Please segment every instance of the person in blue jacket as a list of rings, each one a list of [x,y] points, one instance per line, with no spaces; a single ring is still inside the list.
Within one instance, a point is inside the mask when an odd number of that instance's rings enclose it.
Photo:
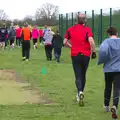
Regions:
[[[107,31],[107,33],[109,37],[110,38],[105,39],[100,46],[100,48],[98,56],[99,56],[98,61],[98,65],[103,64],[103,70],[105,78],[105,82],[104,99],[104,107],[106,112],[109,112],[110,110],[110,106],[109,108],[110,102],[112,87],[113,84],[113,105],[111,109],[112,114],[112,118],[115,119],[117,119],[117,112],[119,100],[120,90],[120,38],[118,37],[118,33],[116,29],[117,28],[111,27],[109,27]]]

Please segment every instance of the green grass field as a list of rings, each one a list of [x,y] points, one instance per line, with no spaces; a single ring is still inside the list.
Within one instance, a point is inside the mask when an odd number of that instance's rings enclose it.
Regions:
[[[21,51],[19,48],[15,48],[12,52],[8,49],[4,51],[0,50],[0,67],[4,69],[14,70],[23,77],[25,81],[29,82],[33,88],[37,87],[40,93],[44,93],[47,97],[56,103],[56,105],[33,104],[15,105],[0,105],[0,120],[110,120],[111,118],[111,114],[109,113],[105,113],[103,109],[103,99],[104,81],[103,76],[102,69],[96,65],[97,60],[92,60],[89,67],[87,77],[87,83],[85,91],[85,107],[83,108],[79,107],[77,102],[76,101],[76,91],[73,71],[69,54],[70,54],[68,49],[64,47],[60,65],[59,63],[58,65],[55,61],[50,62],[46,61],[43,47],[39,47],[39,49],[37,50],[31,50],[31,59],[29,63],[23,62],[21,60]],[[41,72],[42,67],[46,68],[47,73],[44,76]],[[4,95],[4,93],[0,95],[0,100]],[[14,101],[16,99],[17,99],[14,95]],[[7,90],[8,90],[9,93],[9,87]],[[14,94],[14,90],[13,93]]]

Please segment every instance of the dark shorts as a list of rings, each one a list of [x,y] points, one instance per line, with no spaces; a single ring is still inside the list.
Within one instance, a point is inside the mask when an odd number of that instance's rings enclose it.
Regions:
[[[36,42],[37,44],[37,40],[39,39],[33,39],[33,42],[34,46]]]

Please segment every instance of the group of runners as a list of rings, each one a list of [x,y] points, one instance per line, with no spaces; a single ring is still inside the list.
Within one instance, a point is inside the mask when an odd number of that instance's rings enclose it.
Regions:
[[[90,59],[95,59],[96,57],[95,43],[94,41],[93,34],[91,30],[88,26],[85,26],[86,22],[87,22],[86,15],[80,13],[78,17],[78,23],[68,29],[64,37],[64,41],[59,32],[60,31],[53,32],[50,27],[45,26],[44,32],[43,30],[38,30],[37,26],[35,25],[33,29],[31,31],[27,23],[25,23],[23,28],[19,27],[15,29],[12,25],[8,34],[8,32],[4,25],[1,29],[0,27],[0,38],[1,46],[4,47],[4,45],[6,38],[11,40],[9,41],[11,41],[10,45],[14,46],[14,41],[16,37],[16,44],[20,45],[21,43],[22,45],[22,54],[23,60],[29,61],[30,55],[30,43],[31,37],[33,41],[33,45],[34,49],[37,49],[37,41],[40,37],[40,44],[43,41],[44,46],[47,60],[50,61],[52,60],[52,51],[54,47],[54,54],[55,58],[54,58],[59,64],[60,60],[61,52],[63,45],[63,44],[71,49],[71,58],[74,72],[75,76],[75,80],[77,91],[77,100],[80,106],[84,106],[84,90],[86,82],[86,75],[87,69],[89,65]],[[109,27],[107,31],[108,36],[107,40],[106,38],[102,44],[101,44],[98,56],[98,65],[103,63],[103,70],[105,78],[104,102],[104,108],[106,112],[112,112],[112,118],[117,119],[117,112],[119,99],[120,91],[120,38],[118,37],[118,33],[115,27]],[[113,105],[110,110],[110,101],[112,88],[112,84],[114,85],[113,92]],[[14,35],[12,30],[16,31]],[[14,36],[13,38],[12,35]]]
[[[70,48],[71,50],[71,58],[74,72],[75,76],[75,80],[77,91],[77,100],[80,106],[84,106],[84,90],[86,82],[86,75],[87,69],[89,65],[90,59],[95,59],[96,57],[95,43],[94,41],[93,34],[91,30],[92,29],[85,25],[87,21],[86,15],[81,13],[80,13],[77,19],[78,19],[78,23],[75,25],[67,29],[64,40],[64,44]],[[116,28],[111,26],[107,29],[106,35],[107,33],[108,37],[109,38],[106,38],[100,46],[98,57],[98,65],[103,64],[103,70],[105,78],[105,82],[104,99],[104,108],[105,112],[112,112],[112,117],[113,119],[117,119],[118,117],[117,113],[119,100],[120,94],[120,39],[118,36],[118,32]],[[112,86],[113,84],[113,104],[111,108],[110,107],[110,102],[111,96]],[[68,41],[69,39],[70,41],[70,42]],[[95,79],[97,78],[92,78]]]
[[[0,28],[0,47],[4,50],[9,44],[11,49],[12,50],[16,44],[17,47],[22,47],[22,54],[23,60],[29,61],[30,57],[30,54],[31,42],[30,42],[32,39],[33,43],[33,48],[36,49],[38,48],[38,39],[40,44],[40,45],[44,45],[45,49],[46,57],[48,61],[51,61],[52,59],[52,52],[54,48],[54,60],[55,60],[59,63],[60,61],[61,51],[63,44],[63,39],[60,35],[58,29],[55,34],[51,29],[51,28],[46,25],[45,24],[44,29],[41,28],[39,29],[36,24],[32,29],[29,26],[27,22],[26,24],[25,22],[24,27],[18,26],[16,27],[12,24],[10,28],[6,28],[5,24],[3,24]]]
[[[22,31],[23,27],[19,26],[20,25],[14,26],[13,24],[9,27],[11,28],[6,27],[6,26],[4,23],[1,27],[0,25],[0,47],[3,49],[5,49],[9,44],[11,48],[14,48],[15,45],[19,47],[21,47],[22,43]],[[31,32],[32,34],[33,41],[34,47],[34,49],[37,48],[37,43],[36,45],[38,38],[40,42],[40,45],[42,45],[42,39],[44,30],[42,28],[38,29],[37,30],[37,26],[35,25]]]

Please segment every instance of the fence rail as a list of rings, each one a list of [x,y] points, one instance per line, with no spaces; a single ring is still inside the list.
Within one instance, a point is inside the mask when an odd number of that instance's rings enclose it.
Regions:
[[[112,9],[114,8],[110,8],[108,9],[101,9],[98,11],[94,10],[90,11],[84,11],[84,13],[85,13],[87,17],[87,21],[86,25],[90,26],[94,35],[94,37],[96,44],[97,45],[99,46],[103,40],[107,37],[106,30],[109,26],[113,26],[117,28],[118,32],[120,32],[120,8]],[[81,12],[77,12],[75,13],[69,13],[63,14],[59,14],[59,29],[62,36],[64,36],[64,35],[66,31],[69,27],[74,25],[77,22],[76,15],[80,13]]]

